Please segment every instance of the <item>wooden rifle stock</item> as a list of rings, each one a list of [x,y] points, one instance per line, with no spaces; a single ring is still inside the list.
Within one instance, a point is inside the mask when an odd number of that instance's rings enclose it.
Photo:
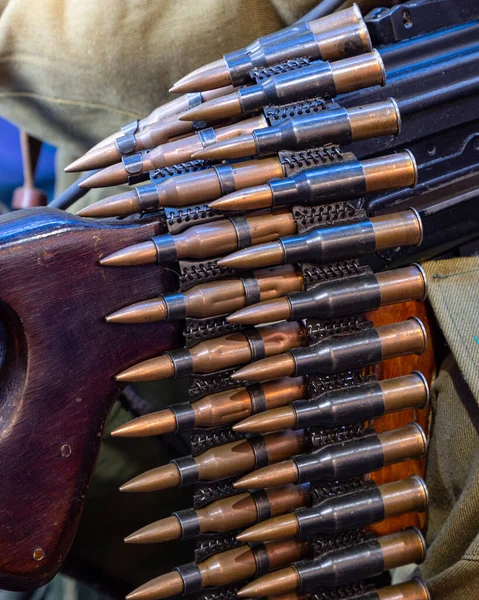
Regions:
[[[143,241],[164,232],[157,220],[146,219],[139,224],[96,222],[76,217],[63,211],[41,208],[4,215],[0,219],[0,334],[3,325],[4,351],[0,353],[0,589],[26,589],[40,586],[53,577],[69,550],[82,510],[99,447],[103,428],[108,412],[121,390],[112,375],[133,364],[181,343],[177,327],[171,323],[132,325],[119,328],[106,323],[104,317],[119,307],[175,289],[176,279],[174,272],[157,266],[127,269],[105,269],[98,266],[98,259],[126,245]]]

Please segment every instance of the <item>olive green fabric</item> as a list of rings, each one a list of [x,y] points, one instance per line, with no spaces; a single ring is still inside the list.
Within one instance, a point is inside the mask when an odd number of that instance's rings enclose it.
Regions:
[[[146,116],[155,108],[173,97],[167,92],[174,82],[192,70],[219,57],[224,53],[244,46],[256,38],[281,28],[303,15],[316,5],[316,0],[181,0],[99,0],[0,0],[0,54],[0,115],[20,125],[29,133],[60,148],[57,159],[60,167],[64,167],[98,141],[132,120]],[[75,210],[121,189],[93,190],[76,205]],[[62,190],[78,177],[74,174],[64,174],[62,168],[58,169],[57,191]]]
[[[427,479],[431,499],[427,539],[429,548],[427,559],[421,570],[428,581],[435,600],[472,600],[479,597],[479,405],[479,257],[471,257],[430,262],[423,265],[428,276],[429,298],[442,331],[453,354],[445,360],[433,388],[432,403],[433,415],[431,440],[429,449]]]
[[[276,0],[272,2],[265,0],[164,0],[94,1],[90,0],[11,0],[0,4],[4,9],[0,17],[0,114],[25,127],[30,133],[57,146],[66,147],[78,154],[125,123],[145,115],[169,99],[168,89],[175,81],[195,68],[218,58],[225,52],[242,47],[257,37],[276,30],[308,11],[316,4],[315,0]]]

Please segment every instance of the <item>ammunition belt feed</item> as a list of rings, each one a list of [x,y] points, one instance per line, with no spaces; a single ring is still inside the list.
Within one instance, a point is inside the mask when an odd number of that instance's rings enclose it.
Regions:
[[[353,107],[341,105],[343,93],[385,85],[385,71],[381,55],[373,49],[367,27],[356,5],[349,9],[277,32],[184,77],[172,89],[187,94],[146,122],[138,121],[113,142],[108,140],[71,164],[69,171],[105,167],[81,183],[82,188],[116,185],[139,175],[150,183],[88,206],[79,213],[90,218],[156,217],[169,231],[101,258],[101,269],[140,268],[144,265],[164,265],[178,274],[178,290],[124,307],[104,317],[112,326],[168,321],[182,324],[184,344],[115,374],[118,382],[189,378],[189,401],[138,418],[117,428],[112,435],[125,438],[186,433],[192,453],[143,473],[121,486],[123,492],[146,492],[180,486],[192,495],[191,507],[133,532],[124,541],[141,544],[196,539],[195,560],[138,587],[127,598],[142,600],[184,595],[221,600],[255,597],[428,600],[428,589],[419,579],[386,588],[378,578],[384,571],[425,559],[425,541],[411,516],[426,511],[429,497],[425,483],[413,470],[428,448],[426,434],[417,422],[386,430],[380,424],[384,415],[424,409],[428,402],[428,383],[421,371],[402,371],[400,357],[423,354],[427,346],[426,328],[413,312],[395,322],[374,322],[383,307],[425,300],[427,279],[417,263],[375,272],[370,259],[378,253],[422,244],[422,216],[412,207],[377,215],[369,209],[368,197],[381,191],[415,187],[418,177],[414,154],[407,150],[359,159],[348,148],[356,141],[400,134],[402,112],[393,97]],[[380,376],[385,361],[399,361],[395,377]],[[405,476],[387,476],[392,465],[401,465]],[[394,518],[388,532],[377,525]]]

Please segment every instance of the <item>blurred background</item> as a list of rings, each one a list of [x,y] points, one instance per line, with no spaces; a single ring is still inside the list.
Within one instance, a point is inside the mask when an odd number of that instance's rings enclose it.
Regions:
[[[0,212],[10,209],[12,196],[15,188],[22,186],[23,182],[22,160],[19,129],[11,123],[5,120],[0,118]],[[49,201],[53,198],[53,194],[55,178],[54,172],[55,160],[55,148],[43,143],[36,171],[35,181],[35,185],[46,193]]]

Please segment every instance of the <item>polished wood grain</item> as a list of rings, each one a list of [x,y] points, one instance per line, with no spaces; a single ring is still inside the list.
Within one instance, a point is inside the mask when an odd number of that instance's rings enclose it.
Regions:
[[[121,388],[112,377],[127,367],[180,343],[179,329],[170,324],[114,325],[104,323],[104,316],[124,306],[175,288],[176,278],[174,272],[156,266],[116,269],[99,267],[98,259],[126,245],[143,241],[164,231],[156,221],[144,219],[139,224],[96,222],[51,209],[32,209],[0,216],[0,321],[6,341],[0,338],[0,588],[25,589],[43,584],[53,576],[68,552],[80,517],[107,415]]]
[[[367,315],[376,326],[401,321],[413,316],[419,317],[424,324],[428,334],[428,346],[425,352],[419,356],[412,355],[384,361],[377,366],[375,371],[378,379],[387,379],[408,374],[415,370],[421,371],[431,386],[435,375],[436,365],[434,352],[435,326],[434,317],[430,308],[425,302],[406,302],[406,303],[384,307],[378,311]],[[429,432],[429,407],[419,410],[415,409],[390,414],[375,420],[372,424],[377,432],[399,428],[404,426],[413,421],[419,423],[428,436]],[[379,485],[396,480],[404,479],[414,474],[418,474],[424,477],[426,468],[426,456],[421,460],[412,460],[389,466],[376,473],[372,474],[371,478]],[[389,533],[410,526],[424,528],[427,514],[414,514],[393,518],[374,526],[373,530],[379,534]]]

